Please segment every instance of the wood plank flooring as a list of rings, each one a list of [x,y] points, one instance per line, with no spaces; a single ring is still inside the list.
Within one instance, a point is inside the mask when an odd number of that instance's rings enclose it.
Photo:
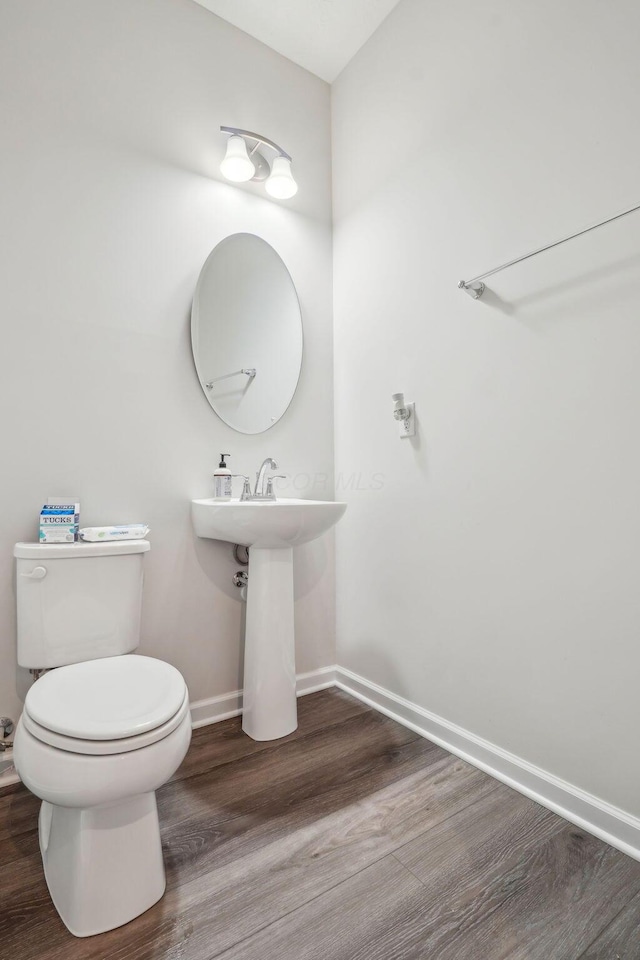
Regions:
[[[77,940],[66,931],[50,902],[42,873],[36,833],[39,802],[21,786],[0,796],[0,960],[368,960],[640,960],[640,864],[594,838],[403,727],[334,689],[299,699],[299,730],[278,742],[256,743],[243,735],[237,719],[197,730],[182,767],[158,795],[167,873],[167,892],[160,903],[125,927],[97,937]]]

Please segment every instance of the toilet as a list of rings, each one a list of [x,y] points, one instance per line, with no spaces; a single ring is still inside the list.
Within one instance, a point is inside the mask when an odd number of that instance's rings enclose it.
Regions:
[[[191,736],[188,693],[182,674],[167,662],[133,653],[139,643],[144,554],[150,549],[148,541],[134,540],[103,543],[15,544],[18,629],[18,663],[33,670],[49,669],[29,689],[14,740],[14,764],[24,784],[40,799],[39,838],[45,877],[53,903],[70,932],[79,937],[91,936],[125,924],[154,905],[165,892],[165,877],[155,791],[173,775],[187,752]]]

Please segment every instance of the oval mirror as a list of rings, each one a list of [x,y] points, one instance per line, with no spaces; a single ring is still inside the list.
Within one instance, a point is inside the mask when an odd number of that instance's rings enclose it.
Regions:
[[[303,338],[300,306],[292,279],[282,259],[267,242],[252,234],[235,234],[224,239],[211,252],[200,273],[193,302],[191,321],[192,348],[198,378],[207,399],[220,418],[235,430],[247,434],[263,433],[281,418],[291,402],[298,383],[302,360]]]

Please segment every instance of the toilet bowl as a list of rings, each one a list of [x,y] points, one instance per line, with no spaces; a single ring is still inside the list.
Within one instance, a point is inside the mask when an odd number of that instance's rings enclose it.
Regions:
[[[13,742],[16,767],[25,785],[42,800],[39,822],[40,845],[46,881],[53,901],[65,925],[77,937],[91,936],[127,923],[153,905],[164,894],[165,882],[155,791],[171,777],[187,753],[191,735],[188,693],[182,675],[168,663],[134,653],[64,665],[43,675],[29,690]]]

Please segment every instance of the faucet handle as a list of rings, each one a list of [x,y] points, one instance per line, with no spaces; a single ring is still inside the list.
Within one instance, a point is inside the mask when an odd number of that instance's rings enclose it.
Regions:
[[[287,479],[287,475],[274,475],[267,478],[266,498],[276,499],[274,488],[274,481],[278,479]]]
[[[251,494],[250,481],[248,476],[244,475],[236,474],[232,474],[232,479],[243,479],[243,488],[240,500],[245,501],[251,499]]]

